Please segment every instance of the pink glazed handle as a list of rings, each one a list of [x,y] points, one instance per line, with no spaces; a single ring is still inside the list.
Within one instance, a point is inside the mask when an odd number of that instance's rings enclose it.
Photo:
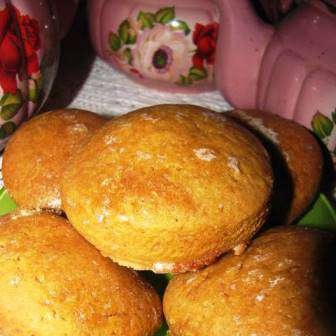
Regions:
[[[220,11],[220,28],[216,58],[216,84],[218,89],[223,93],[224,97],[236,106],[243,106],[246,108],[253,108],[256,106],[257,86],[256,86],[262,61],[267,45],[273,34],[274,30],[271,25],[267,25],[257,16],[251,3],[249,0],[218,0]]]

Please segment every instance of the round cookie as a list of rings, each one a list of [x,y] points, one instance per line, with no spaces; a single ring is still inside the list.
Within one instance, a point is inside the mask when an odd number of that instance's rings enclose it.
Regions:
[[[2,170],[4,183],[10,195],[20,207],[31,209],[51,209],[57,211],[61,211],[60,186],[60,179],[67,163],[71,157],[87,140],[93,133],[105,123],[105,119],[91,112],[74,109],[65,109],[63,110],[57,110],[42,114],[30,120],[21,126],[11,138],[4,152]]]
[[[261,335],[283,336],[288,335],[308,335],[331,336],[336,335],[335,311],[336,275],[335,254],[336,250],[335,237],[329,233],[300,228],[285,226],[265,233],[255,240],[241,256],[227,255],[215,264],[199,272],[180,275],[173,278],[167,288],[164,298],[164,311],[172,336],[227,336],[238,335],[242,336]]]
[[[254,110],[236,110],[229,113],[235,120],[240,122],[246,126],[257,135],[262,140],[270,155],[274,172],[274,190],[270,222],[280,224],[291,223],[303,214],[316,197],[320,184],[323,167],[323,159],[321,149],[317,141],[311,133],[305,128],[295,122],[270,113]]]
[[[0,261],[1,265],[0,282],[0,331],[2,335],[30,336],[59,336],[63,335],[80,336],[143,336],[152,335],[160,327],[162,316],[161,302],[156,292],[133,271],[117,265],[105,258],[76,232],[66,220],[51,214],[37,214],[21,217],[6,217],[0,219]]]
[[[249,240],[264,222],[268,209],[268,203],[272,187],[272,173],[268,156],[260,142],[247,130],[223,116],[201,107],[186,105],[159,105],[138,110],[110,121],[93,136],[68,167],[62,183],[62,200],[66,214],[78,231],[104,254],[120,264],[141,270],[152,270],[157,273],[177,273],[199,268],[211,262],[219,255],[233,248],[240,247]]]

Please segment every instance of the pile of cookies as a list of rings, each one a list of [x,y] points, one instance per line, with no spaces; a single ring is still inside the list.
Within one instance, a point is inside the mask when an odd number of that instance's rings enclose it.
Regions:
[[[56,110],[41,115],[25,123],[12,137],[3,155],[3,176],[6,189],[19,206],[18,211],[0,219],[0,260],[2,267],[0,278],[0,332],[6,335],[118,335],[141,336],[154,335],[166,317],[171,336],[238,335],[336,335],[336,328],[333,318],[335,293],[334,236],[329,233],[289,226],[305,212],[316,197],[321,179],[323,164],[320,146],[310,132],[293,122],[259,111],[236,111],[220,114],[201,107],[186,105],[159,105],[142,109],[108,120],[90,112],[78,110]],[[143,270],[174,275],[164,295],[163,308],[158,294],[136,271]]]

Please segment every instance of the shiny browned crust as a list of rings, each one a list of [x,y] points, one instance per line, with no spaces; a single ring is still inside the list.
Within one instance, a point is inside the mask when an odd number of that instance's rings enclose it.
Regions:
[[[22,207],[30,209],[52,209],[59,212],[61,208],[60,191],[60,178],[68,161],[81,145],[86,142],[89,136],[105,123],[105,119],[93,113],[86,111],[74,109],[63,109],[42,114],[32,119],[24,124],[18,129],[10,140],[4,153],[3,162],[3,177],[6,188],[13,199]]]
[[[264,222],[272,186],[272,174],[267,153],[257,139],[248,131],[222,116],[204,108],[187,105],[159,105],[138,110],[110,121],[92,137],[87,146],[75,157],[64,176],[62,194],[62,200],[67,216],[78,231],[104,254],[120,264],[138,269],[149,269],[159,273],[173,272],[177,273],[199,268],[211,262],[219,255],[250,239]]]
[[[281,217],[280,211],[283,215],[283,223],[291,223],[301,215],[309,206],[315,198],[319,188],[320,184],[323,166],[323,161],[321,149],[318,143],[312,134],[305,128],[297,123],[269,113],[255,110],[237,110],[232,112],[231,116],[239,120],[254,130],[264,139],[271,142],[275,146],[275,150],[271,147],[270,154],[272,158],[279,153],[282,157],[282,163],[281,167],[275,167],[274,173],[276,182],[278,178],[283,180],[279,182],[279,193],[274,200],[275,202],[274,206],[277,207],[287,204],[287,211],[279,210],[275,209],[276,216]],[[255,125],[264,125],[264,130]],[[283,176],[277,176],[278,172]],[[282,172],[279,170],[287,170]],[[287,172],[288,178],[286,176]]]
[[[9,216],[0,221],[0,261],[1,265],[0,280],[0,335],[31,336],[57,336],[61,335],[76,336],[142,336],[153,335],[155,330],[160,326],[162,312],[160,300],[154,290],[138,276],[135,272],[112,263],[109,259],[102,257],[98,251],[78,234],[65,219],[49,214],[40,214],[12,219]]]
[[[287,335],[322,336],[336,336],[336,329],[334,316],[335,308],[335,251],[335,237],[325,232],[293,227],[281,227],[280,229],[267,232],[255,240],[242,256],[226,255],[217,263],[201,271],[175,276],[169,284],[164,297],[164,311],[172,336],[229,336],[238,335],[242,336],[261,335],[283,336]]]

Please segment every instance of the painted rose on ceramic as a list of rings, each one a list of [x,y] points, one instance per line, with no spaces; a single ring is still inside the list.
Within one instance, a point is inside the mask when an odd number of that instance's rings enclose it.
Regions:
[[[131,50],[132,60],[132,66],[137,69],[142,76],[158,80],[178,82],[181,74],[188,73],[190,66],[189,51],[191,47],[189,41],[185,39],[185,35],[181,32],[171,31],[170,27],[163,25],[157,25],[151,29],[146,29],[138,38],[135,47]]]
[[[42,18],[47,2],[43,0],[36,4],[31,5],[30,1],[24,2],[17,1],[9,3],[0,1],[0,150],[3,148],[5,141],[14,131],[21,121],[30,117],[42,101],[41,95],[42,91],[43,78],[41,68],[41,60],[43,55],[41,35],[42,33],[42,28],[39,20],[32,16],[32,12],[37,12]],[[26,13],[22,7],[30,9]],[[49,36],[50,32],[44,34],[44,37]]]
[[[197,23],[193,35],[193,41],[197,48],[196,52],[193,57],[193,62],[194,66],[200,69],[204,68],[206,64],[213,66],[215,62],[215,58],[216,46],[218,35],[219,26],[218,23],[213,23],[204,25]]]
[[[112,56],[123,69],[141,79],[148,79],[165,82],[173,83],[179,86],[189,86],[207,82],[213,82],[216,45],[219,27],[217,21],[204,24],[196,23],[192,28],[188,22],[176,17],[175,7],[160,8],[156,13],[141,11],[136,15],[126,18],[119,26],[117,32],[109,32],[108,47]]]

